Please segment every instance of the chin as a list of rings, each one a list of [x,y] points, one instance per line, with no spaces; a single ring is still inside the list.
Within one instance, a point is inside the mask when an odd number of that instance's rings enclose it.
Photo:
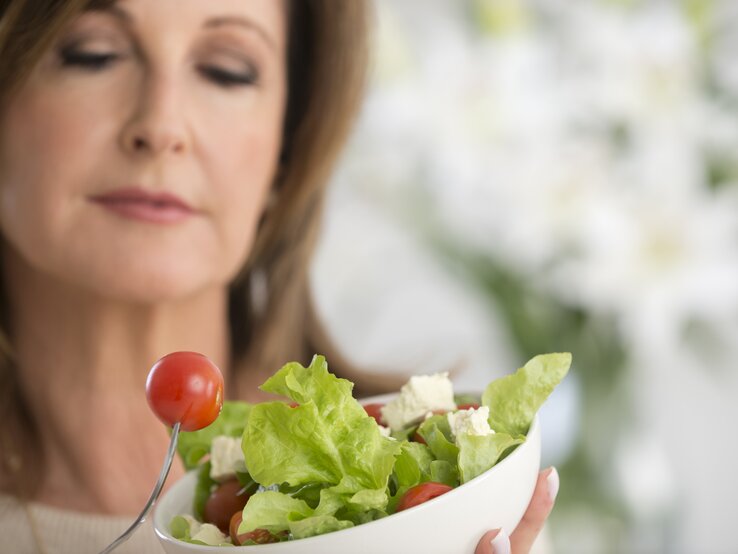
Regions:
[[[160,259],[155,263],[145,264],[143,260],[139,259],[134,262],[117,267],[109,265],[85,271],[83,275],[70,276],[81,288],[86,289],[99,297],[132,304],[150,304],[174,302],[191,298],[205,291],[227,287],[230,272],[218,271],[212,264],[202,263],[188,263],[181,259],[168,262]]]
[[[188,299],[211,287],[202,282],[184,282],[180,279],[170,279],[160,276],[147,279],[139,279],[134,277],[126,282],[112,282],[104,287],[95,287],[98,296],[121,302],[133,304],[157,304],[170,303]]]

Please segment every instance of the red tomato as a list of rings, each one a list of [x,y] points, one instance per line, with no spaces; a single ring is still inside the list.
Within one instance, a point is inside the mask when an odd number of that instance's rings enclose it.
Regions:
[[[475,403],[469,403],[465,404],[462,404],[457,407],[458,410],[479,409],[480,405],[481,404]]]
[[[239,494],[243,487],[238,480],[232,479],[221,484],[211,493],[206,502],[204,507],[203,516],[204,521],[215,525],[224,533],[228,533],[230,520],[233,513],[237,511],[240,512],[245,505],[249,497],[247,494]]]
[[[193,352],[174,352],[163,357],[154,364],[149,373],[146,385],[146,395],[150,407],[160,420],[171,426],[179,422],[183,431],[195,431],[210,425],[218,416],[222,408],[224,383],[222,374],[216,365],[204,355]]]
[[[397,512],[416,506],[452,490],[452,487],[441,483],[431,482],[424,482],[407,490],[400,500],[397,508]]]
[[[251,541],[257,544],[265,544],[279,542],[280,538],[265,529],[256,529],[250,532],[238,535],[237,531],[242,521],[242,511],[239,510],[238,512],[234,513],[230,520],[229,533],[234,545],[241,546],[247,541]]]
[[[370,404],[362,405],[368,415],[374,418],[378,424],[383,425],[383,421],[381,412],[381,408],[385,405],[381,403],[368,403]]]

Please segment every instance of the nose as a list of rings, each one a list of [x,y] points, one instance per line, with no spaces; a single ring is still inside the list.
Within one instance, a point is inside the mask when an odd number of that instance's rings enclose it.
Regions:
[[[122,147],[130,154],[141,155],[181,154],[187,150],[189,145],[189,138],[180,98],[181,88],[172,77],[150,75],[144,78],[136,91],[131,115],[124,124],[121,134]]]

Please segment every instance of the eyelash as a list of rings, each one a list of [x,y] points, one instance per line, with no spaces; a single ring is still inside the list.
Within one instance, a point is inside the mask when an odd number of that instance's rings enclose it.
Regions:
[[[240,73],[228,71],[215,66],[198,66],[199,72],[216,84],[227,88],[241,86],[252,86],[258,84],[258,75],[256,71],[251,70],[247,73]]]
[[[77,67],[94,72],[104,70],[122,57],[115,53],[90,53],[67,48],[61,51],[62,64],[67,67]],[[201,74],[217,85],[227,88],[242,86],[252,86],[258,84],[258,73],[252,70],[246,73],[231,72],[215,66],[203,65],[198,67]]]
[[[114,62],[118,60],[121,56],[114,53],[93,53],[74,50],[68,48],[61,51],[62,64],[67,67],[78,67],[92,71],[99,71],[109,66]]]

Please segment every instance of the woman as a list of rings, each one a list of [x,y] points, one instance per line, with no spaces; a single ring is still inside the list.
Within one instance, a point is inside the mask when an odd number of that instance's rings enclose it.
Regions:
[[[360,1],[188,0],[43,0],[11,0],[0,7],[0,228],[2,232],[2,356],[0,363],[2,465],[0,473],[0,538],[16,552],[86,552],[101,548],[125,527],[147,498],[167,449],[167,434],[147,407],[142,389],[149,366],[164,353],[184,349],[205,352],[223,369],[230,396],[255,401],[262,399],[256,386],[287,360],[307,360],[313,352],[321,352],[366,394],[382,386],[349,370],[325,339],[309,304],[306,270],[318,223],[326,178],[359,103],[365,70],[366,6]],[[509,540],[503,532],[492,531],[481,539],[477,552],[527,552],[551,508],[558,484],[555,470],[542,473],[529,512]],[[125,545],[129,552],[159,552],[149,527]],[[169,483],[182,476],[182,466],[174,465]]]

